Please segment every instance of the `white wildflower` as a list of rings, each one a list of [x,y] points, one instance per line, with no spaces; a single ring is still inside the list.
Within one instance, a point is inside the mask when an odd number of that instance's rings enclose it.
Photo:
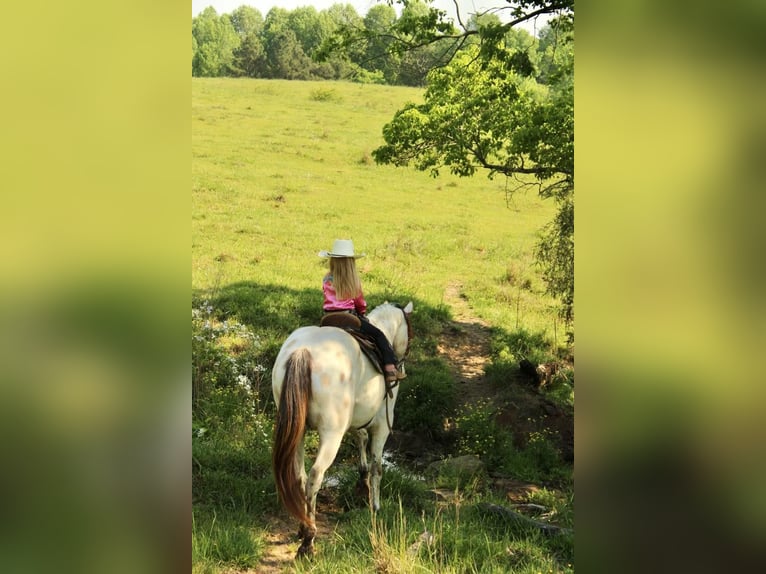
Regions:
[[[245,374],[238,375],[236,380],[237,384],[247,391],[249,394],[252,389],[250,380]]]

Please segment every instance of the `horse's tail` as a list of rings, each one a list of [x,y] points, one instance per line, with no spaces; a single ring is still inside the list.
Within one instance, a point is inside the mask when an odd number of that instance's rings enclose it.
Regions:
[[[311,398],[311,354],[306,348],[295,351],[287,360],[284,378],[276,417],[272,455],[272,462],[278,494],[287,510],[300,521],[305,524],[310,523],[306,510],[306,499],[297,471],[296,454],[305,433],[309,402]]]

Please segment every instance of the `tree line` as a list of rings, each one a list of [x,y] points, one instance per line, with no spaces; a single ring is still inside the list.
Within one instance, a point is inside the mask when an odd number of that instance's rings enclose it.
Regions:
[[[428,71],[447,63],[454,57],[456,49],[445,49],[436,43],[420,46],[406,45],[407,34],[415,40],[417,27],[429,18],[430,8],[420,0],[406,2],[399,17],[391,4],[383,3],[371,7],[365,16],[360,16],[350,4],[335,4],[319,12],[312,6],[299,7],[292,11],[274,6],[265,16],[256,8],[244,4],[229,14],[220,14],[211,6],[192,19],[192,75],[206,77],[226,76],[302,80],[330,80],[345,79],[365,83],[417,86],[425,86]],[[530,53],[533,60],[541,62],[550,50],[550,30],[543,28],[539,41],[523,29],[510,29],[506,41]],[[496,14],[472,15],[466,26],[475,30],[500,22]],[[341,50],[336,50],[339,32],[353,30],[360,41]],[[458,48],[463,51],[479,41],[473,39]],[[390,30],[398,30],[396,37],[390,34]]]

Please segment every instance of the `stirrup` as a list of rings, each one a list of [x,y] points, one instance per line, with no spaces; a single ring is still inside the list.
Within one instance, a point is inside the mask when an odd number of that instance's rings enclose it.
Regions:
[[[386,394],[389,398],[393,398],[393,390],[397,387],[399,383],[397,379],[393,379],[389,380],[388,378],[385,380]]]

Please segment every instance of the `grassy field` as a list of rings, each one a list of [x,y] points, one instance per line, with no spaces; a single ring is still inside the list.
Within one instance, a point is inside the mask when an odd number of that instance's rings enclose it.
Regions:
[[[194,523],[192,548],[195,572],[257,571],[274,518],[281,516],[270,472],[271,403],[267,372],[282,340],[296,327],[317,322],[321,312],[321,280],[327,263],[315,255],[338,238],[349,238],[368,256],[358,262],[370,307],[386,301],[415,302],[414,325],[417,337],[408,367],[408,388],[420,392],[420,403],[403,391],[397,404],[397,425],[431,433],[454,406],[454,382],[436,353],[436,342],[452,313],[447,294],[457,292],[494,331],[496,353],[492,376],[502,380],[503,370],[516,368],[515,344],[536,342],[531,354],[553,355],[565,339],[551,299],[545,296],[532,256],[536,233],[552,216],[554,208],[530,191],[507,200],[505,179],[489,180],[482,175],[464,180],[445,172],[437,178],[410,169],[375,165],[370,153],[382,143],[381,128],[406,101],[417,101],[423,92],[411,88],[336,83],[194,78],[192,82],[192,281],[193,303],[192,337],[195,405],[193,416]],[[425,485],[405,471],[384,474],[382,511],[372,531],[369,513],[362,508],[342,513],[330,540],[318,540],[320,554],[312,564],[292,564],[293,572],[541,572],[573,570],[573,537],[543,538],[539,532],[482,513],[476,504],[496,500],[485,476],[467,483],[454,477],[435,477],[427,486],[453,489],[459,503],[439,506],[427,496]],[[475,421],[476,443],[491,437],[495,460],[508,450],[507,460],[525,460],[527,479],[561,477],[561,469],[542,465],[548,451],[512,453],[502,429]],[[571,527],[573,508],[571,485],[565,482],[541,490],[532,501],[552,510],[561,525]],[[436,542],[412,553],[412,544],[425,530],[434,533]],[[340,465],[340,498],[351,488]]]
[[[535,234],[553,213],[553,206],[541,201],[534,193],[518,194],[506,205],[505,179],[460,178],[444,172],[438,179],[412,169],[374,165],[370,152],[382,143],[381,127],[405,101],[417,101],[422,92],[411,88],[329,83],[194,78],[193,82],[192,241],[192,288],[198,291],[209,291],[246,280],[295,290],[318,289],[325,263],[315,256],[317,251],[329,248],[334,238],[351,238],[368,257],[360,261],[365,287],[371,298],[416,299],[437,307],[443,302],[445,287],[457,282],[478,314],[497,326],[553,333],[555,315],[533,266],[532,251]]]

